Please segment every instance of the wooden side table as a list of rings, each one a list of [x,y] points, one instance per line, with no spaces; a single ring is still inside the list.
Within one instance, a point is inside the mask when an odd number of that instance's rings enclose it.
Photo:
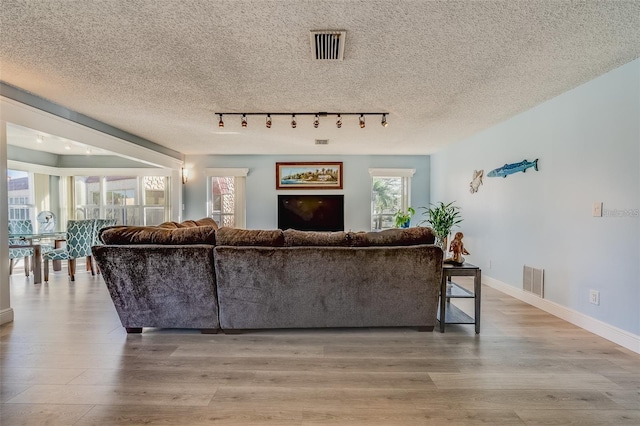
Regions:
[[[462,265],[444,264],[443,271],[440,294],[440,303],[438,317],[440,324],[440,332],[444,333],[445,329],[445,324],[475,324],[475,333],[480,334],[481,292],[481,271],[479,267],[468,263]],[[474,298],[475,306],[473,318],[451,303],[451,298]],[[452,276],[474,276],[474,291],[471,292],[451,281]]]

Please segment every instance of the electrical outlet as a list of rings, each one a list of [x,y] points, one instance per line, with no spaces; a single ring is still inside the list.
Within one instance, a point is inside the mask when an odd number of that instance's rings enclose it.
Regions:
[[[595,290],[590,290],[589,293],[589,299],[590,303],[595,305],[599,305],[600,301],[599,299],[600,299],[599,291]]]
[[[593,217],[602,217],[602,211],[603,203],[601,202],[596,202],[593,204],[592,213]]]

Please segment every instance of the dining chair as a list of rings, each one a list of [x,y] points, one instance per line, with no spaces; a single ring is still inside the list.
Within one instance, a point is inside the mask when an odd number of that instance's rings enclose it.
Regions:
[[[9,268],[9,274],[12,275],[15,259],[24,259],[24,264],[25,276],[29,277],[30,263],[29,259],[34,255],[34,250],[30,247],[25,247],[23,248],[20,247],[16,248],[9,248],[9,257],[10,261]],[[8,234],[31,234],[27,226],[27,223],[31,223],[30,221],[18,220],[10,220],[8,223]],[[28,243],[26,240],[14,238],[9,238],[9,245],[27,245]]]
[[[68,260],[68,271],[71,281],[75,281],[76,258],[87,257],[88,261],[91,266],[91,273],[95,276],[95,271],[93,267],[91,248],[94,237],[95,219],[88,219],[86,220],[69,220],[67,223],[66,242],[66,246],[62,248],[54,249],[43,254],[44,264],[44,280],[48,282],[49,270],[49,261],[60,260]]]
[[[33,257],[34,253],[34,249],[30,247],[23,248],[9,248],[9,257],[10,261],[9,268],[9,275],[11,275],[13,271],[15,259],[24,259],[24,264],[25,276],[29,277],[30,265],[30,261],[29,259]],[[10,240],[9,243],[11,245],[20,240]]]
[[[8,228],[9,234],[31,235],[34,234],[33,225],[31,220],[8,220]],[[29,243],[22,239],[12,239],[10,244],[15,245],[28,245]],[[53,245],[49,244],[41,244],[41,249],[42,253],[44,253],[53,250]]]
[[[95,219],[94,232],[92,245],[94,246],[99,245],[103,245],[103,242],[99,238],[99,234],[101,229],[106,227],[113,226],[117,224],[117,219]],[[100,275],[100,270],[97,263],[93,262],[93,266],[96,273]],[[89,268],[89,263],[93,260],[87,257],[87,271]]]

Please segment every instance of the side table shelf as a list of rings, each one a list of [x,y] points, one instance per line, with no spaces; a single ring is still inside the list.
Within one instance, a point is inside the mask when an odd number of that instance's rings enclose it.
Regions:
[[[444,264],[440,295],[440,300],[437,317],[440,324],[440,331],[445,332],[445,324],[475,324],[475,334],[480,333],[480,312],[481,290],[481,271],[479,267],[468,263],[461,265]],[[474,298],[474,316],[472,317],[454,305],[450,299],[457,298]],[[451,281],[452,276],[474,276],[474,292],[470,291]],[[444,311],[444,321],[440,320]]]

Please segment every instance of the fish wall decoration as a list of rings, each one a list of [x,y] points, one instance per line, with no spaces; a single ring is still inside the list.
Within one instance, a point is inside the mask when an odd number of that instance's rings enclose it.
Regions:
[[[536,171],[538,171],[538,159],[531,162],[526,160],[517,163],[507,164],[499,168],[495,169],[491,171],[486,175],[489,177],[501,177],[505,178],[509,175],[519,172],[526,172],[527,169],[532,168]]]

